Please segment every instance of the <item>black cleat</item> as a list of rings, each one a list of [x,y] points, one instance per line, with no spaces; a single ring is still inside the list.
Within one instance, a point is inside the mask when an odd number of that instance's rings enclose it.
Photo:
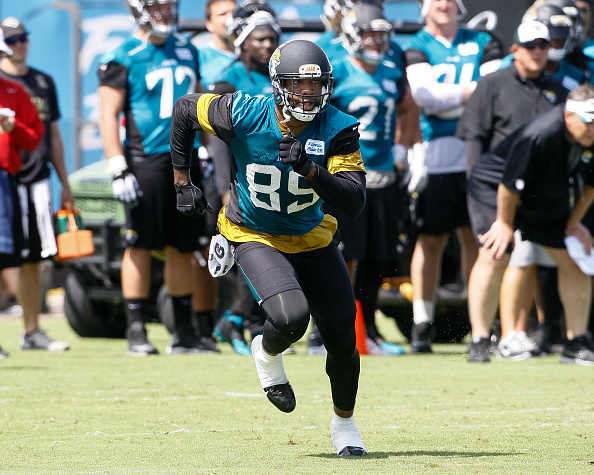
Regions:
[[[143,322],[135,322],[130,325],[126,331],[126,335],[129,346],[129,354],[133,356],[140,356],[155,355],[159,353],[155,346],[150,343],[147,339],[147,334]]]
[[[339,457],[352,456],[363,456],[368,454],[367,450],[363,447],[345,446],[338,454]]]
[[[432,353],[432,343],[435,331],[433,322],[426,322],[419,324],[414,324],[411,333],[411,353]]]
[[[267,397],[273,405],[283,412],[288,413],[292,412],[296,406],[296,401],[294,393],[290,383],[285,383],[264,388],[264,391]]]
[[[480,338],[475,341],[471,341],[468,346],[468,354],[466,358],[468,362],[486,363],[490,362],[490,354],[491,340],[488,338]]]

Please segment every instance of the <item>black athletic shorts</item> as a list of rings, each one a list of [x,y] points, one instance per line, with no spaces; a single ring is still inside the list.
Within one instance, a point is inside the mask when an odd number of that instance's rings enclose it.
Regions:
[[[497,212],[496,208],[485,205],[476,201],[470,194],[467,199],[468,209],[472,230],[475,240],[480,248],[483,244],[478,239],[489,230],[495,221],[497,216]],[[514,239],[512,241],[506,250],[510,255],[513,251],[514,245]]]
[[[337,218],[339,227],[341,241],[340,248],[345,260],[353,259],[379,261],[394,261],[398,260],[399,232],[399,219],[402,215],[398,182],[394,183],[384,188],[366,188],[366,202],[364,208],[358,217],[354,219],[348,217],[328,207],[324,207],[325,211]]]
[[[420,194],[416,204],[416,224],[418,233],[437,236],[449,233],[460,227],[470,225],[466,200],[466,174],[464,172],[439,175],[429,175],[428,187]]]
[[[162,154],[137,161],[133,160],[129,161],[130,167],[137,179],[142,194],[139,198],[139,204],[134,208],[126,210],[127,221],[126,242],[128,246],[152,250],[161,250],[168,246],[174,247],[181,252],[190,252],[204,249],[208,244],[208,238],[215,231],[207,229],[205,216],[191,217],[180,214],[176,208],[176,193],[173,183],[173,170],[170,154]],[[196,158],[191,171],[192,182],[200,186],[201,180],[201,171]]]
[[[345,262],[335,243],[316,251],[293,254],[283,253],[265,244],[256,242],[234,243],[236,262],[247,281],[254,296],[259,303],[281,292],[296,289],[302,290],[308,302],[311,314],[315,321],[341,320],[354,317],[356,313],[355,301],[350,278]]]

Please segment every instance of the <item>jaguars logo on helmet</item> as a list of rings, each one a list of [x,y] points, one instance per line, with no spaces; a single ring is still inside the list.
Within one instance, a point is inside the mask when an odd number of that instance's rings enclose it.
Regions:
[[[138,25],[143,26],[150,25],[150,30],[153,35],[161,37],[166,37],[172,34],[177,30],[178,24],[178,20],[179,0],[128,0],[128,4],[131,14]],[[158,12],[151,14],[146,8],[155,5],[172,5],[171,15],[168,17],[164,17]],[[169,20],[166,22],[161,22],[161,20]]]
[[[294,39],[281,44],[273,53],[269,62],[269,70],[273,91],[275,103],[283,106],[284,117],[290,118],[289,114],[300,121],[309,122],[328,107],[328,101],[333,89],[332,67],[324,51],[316,44],[308,40]],[[310,79],[319,78],[322,83],[322,92],[318,95],[306,95],[294,93],[293,80],[298,79]],[[316,104],[312,111],[306,111],[303,106],[303,100],[306,96]]]

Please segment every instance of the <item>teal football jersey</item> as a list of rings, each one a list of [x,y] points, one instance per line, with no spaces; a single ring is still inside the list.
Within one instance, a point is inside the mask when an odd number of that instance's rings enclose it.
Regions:
[[[216,81],[225,81],[235,86],[237,90],[241,90],[248,94],[253,96],[264,95],[269,95],[273,92],[269,74],[264,75],[257,71],[252,70],[248,72],[244,64],[240,61],[235,61],[222,72]]]
[[[127,95],[124,110],[126,118],[126,136],[124,144],[134,156],[148,156],[171,151],[169,139],[173,107],[176,100],[186,94],[196,92],[196,85],[199,78],[198,69],[198,52],[190,42],[181,36],[171,35],[163,46],[156,46],[131,37],[118,47],[101,57],[99,72],[101,85],[127,89]],[[116,71],[112,76],[111,70]]]
[[[199,69],[201,81],[204,88],[216,81],[226,67],[230,65],[235,60],[237,56],[230,52],[218,50],[212,43],[210,43],[203,46],[198,49],[199,59]]]
[[[417,50],[419,57],[424,56],[426,60],[432,67],[432,73],[433,79],[441,83],[466,85],[480,78],[480,67],[483,62],[483,50],[492,38],[489,33],[473,31],[463,28],[459,28],[457,36],[449,47],[445,45],[423,29],[415,34],[406,48],[406,51]],[[458,119],[441,119],[432,115],[422,115],[421,122],[424,140],[428,140],[455,135]]]
[[[231,112],[234,135],[230,144],[235,161],[236,190],[232,190],[230,202],[227,208],[227,215],[233,222],[257,231],[275,235],[303,235],[318,226],[324,215],[321,209],[322,201],[303,177],[295,172],[290,165],[283,164],[279,156],[279,141],[283,137],[274,111],[273,97],[252,97],[240,91],[234,94]],[[328,145],[338,133],[349,127],[356,128],[357,120],[329,105],[327,110],[315,118],[296,136],[304,146],[309,159],[326,169]]]
[[[360,123],[359,130],[360,136],[359,141],[361,153],[366,169],[385,170],[393,170],[392,149],[394,139],[396,120],[396,104],[401,101],[405,91],[406,84],[404,77],[403,70],[390,61],[385,60],[379,64],[375,73],[371,75],[355,66],[347,56],[337,64],[333,71],[335,84],[331,103],[340,110],[357,118]]]
[[[565,60],[559,61],[559,68],[554,74],[549,75],[561,83],[568,92],[572,91],[586,80],[586,75],[581,69]],[[514,59],[513,55],[509,54],[501,60],[499,68],[500,69],[511,66]]]

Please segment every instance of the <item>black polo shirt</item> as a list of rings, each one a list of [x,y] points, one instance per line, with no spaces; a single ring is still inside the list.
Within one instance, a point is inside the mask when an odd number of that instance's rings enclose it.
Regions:
[[[551,110],[539,115],[515,131],[492,150],[482,155],[472,172],[468,185],[468,192],[478,202],[492,208],[496,207],[497,188],[500,182],[513,192],[521,196],[514,224],[520,228],[523,238],[546,246],[562,248],[565,228],[572,206],[579,193],[578,183],[582,182],[594,188],[594,154],[592,148],[588,149],[569,141],[564,119],[564,105],[560,105]]]
[[[526,79],[519,74],[513,62],[511,66],[494,72],[482,78],[478,82],[477,87],[465,106],[465,110],[458,123],[456,135],[466,141],[474,141],[479,143],[481,147],[470,147],[467,153],[477,155],[468,157],[468,163],[475,164],[480,155],[496,146],[506,137],[523,124],[540,113],[544,112],[565,101],[567,92],[561,83],[544,73],[537,79]]]

